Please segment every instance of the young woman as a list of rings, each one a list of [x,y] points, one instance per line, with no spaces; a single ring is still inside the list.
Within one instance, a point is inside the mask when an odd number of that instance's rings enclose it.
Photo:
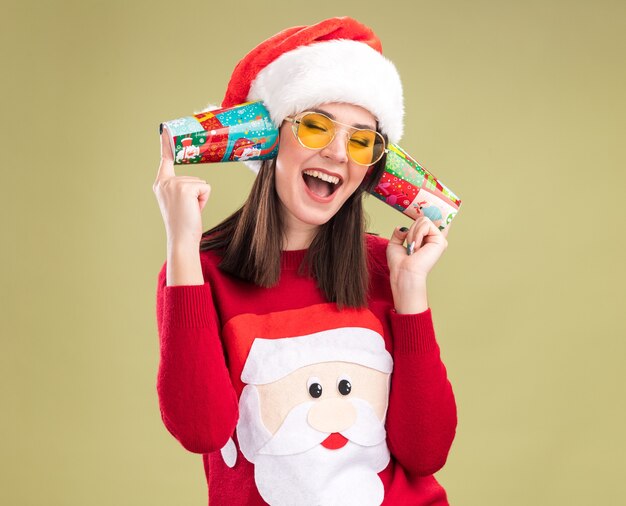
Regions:
[[[167,260],[158,277],[157,314],[161,355],[157,386],[163,423],[187,450],[203,455],[211,505],[447,505],[446,493],[433,476],[445,463],[457,427],[454,397],[438,348],[426,291],[427,276],[448,245],[444,234],[426,217],[394,230],[389,241],[365,233],[362,198],[384,169],[386,141],[397,142],[402,133],[402,88],[395,67],[381,55],[380,42],[370,29],[349,18],[333,18],[311,26],[289,28],[264,42],[248,54],[234,70],[222,107],[262,99],[280,130],[279,156],[261,163],[255,182],[244,207],[203,235],[200,212],[209,199],[210,186],[196,177],[175,176],[170,146],[161,138],[161,163],[154,187],[167,231]]]

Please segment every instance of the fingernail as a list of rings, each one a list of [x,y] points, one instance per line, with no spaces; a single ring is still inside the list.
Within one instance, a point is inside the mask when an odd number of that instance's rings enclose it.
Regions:
[[[412,255],[412,254],[414,250],[415,245],[415,241],[412,242],[412,243],[407,246],[407,255]]]
[[[409,229],[406,227],[401,227],[400,230],[402,232],[408,232]]]
[[[162,122],[159,126],[159,134],[162,134],[163,130],[163,124]]]

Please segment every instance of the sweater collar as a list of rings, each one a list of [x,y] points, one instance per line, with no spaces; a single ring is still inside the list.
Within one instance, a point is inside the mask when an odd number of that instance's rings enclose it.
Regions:
[[[300,250],[281,251],[281,269],[298,269],[302,262],[304,258],[307,251],[305,248]]]

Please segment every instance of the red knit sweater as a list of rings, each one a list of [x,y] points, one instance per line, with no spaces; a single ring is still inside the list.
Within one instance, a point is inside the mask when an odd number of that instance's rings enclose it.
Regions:
[[[367,238],[370,278],[367,309],[341,311],[327,302],[313,279],[296,273],[305,251],[282,252],[280,282],[272,288],[260,288],[219,271],[220,257],[214,252],[200,253],[205,285],[166,287],[166,265],[158,275],[157,318],[160,343],[160,359],[157,386],[162,419],[167,429],[187,450],[203,455],[211,505],[254,505],[275,504],[356,504],[414,505],[447,505],[446,493],[432,475],[444,465],[456,431],[456,405],[436,340],[430,309],[415,315],[400,315],[394,312],[385,254],[387,241],[371,235]],[[305,385],[289,379],[301,376],[305,366],[292,366],[275,351],[253,363],[250,347],[258,341],[273,347],[295,336],[323,336],[337,328],[368,327],[367,331],[356,329],[383,341],[379,355],[392,358],[393,369],[384,390],[386,407],[382,412],[383,440],[378,449],[385,458],[379,470],[372,466],[369,476],[359,464],[358,452],[364,448],[338,431],[314,449],[316,457],[304,465],[304,475],[291,464],[274,473],[262,470],[260,462],[279,462],[289,450],[277,456],[259,455],[252,459],[252,450],[241,449],[243,443],[257,451],[277,429],[265,420],[282,419],[278,412],[290,400],[267,398],[278,384],[295,390],[291,395],[305,395],[310,406],[330,395],[334,406],[350,408],[342,415],[344,421],[358,401],[349,406],[344,401],[359,396],[359,370],[373,378],[384,377],[385,370],[371,349],[356,350],[350,378],[352,390],[324,382],[324,394],[316,398],[315,388],[323,390],[314,374]],[[248,376],[265,376],[284,383],[256,387],[241,379],[244,367]],[[315,362],[316,348],[304,348],[294,356],[301,365]],[[261,428],[249,433],[246,423],[260,411]],[[244,387],[262,407],[255,410],[256,402],[239,405]],[[268,483],[282,473],[290,486],[280,493],[280,485]],[[302,481],[306,499],[297,499],[298,480],[310,473],[311,479]],[[358,455],[342,463],[332,460],[348,449]],[[352,360],[329,357],[319,361],[345,365]],[[349,488],[353,470],[361,486]],[[328,350],[318,352],[335,354],[333,340]],[[330,475],[317,472],[327,467],[334,470]],[[364,498],[357,498],[363,489]],[[373,365],[365,368],[371,358]]]

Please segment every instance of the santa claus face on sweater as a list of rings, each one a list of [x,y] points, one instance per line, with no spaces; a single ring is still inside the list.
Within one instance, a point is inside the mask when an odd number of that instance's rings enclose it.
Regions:
[[[391,358],[385,349],[382,336],[366,328],[340,328],[286,339],[256,339],[241,378],[258,382],[245,385],[240,398],[240,417],[237,429],[240,449],[245,457],[255,465],[255,481],[261,496],[271,505],[307,504],[378,505],[383,501],[384,489],[378,475],[390,462],[384,425],[389,389]],[[342,360],[327,360],[334,356]]]

